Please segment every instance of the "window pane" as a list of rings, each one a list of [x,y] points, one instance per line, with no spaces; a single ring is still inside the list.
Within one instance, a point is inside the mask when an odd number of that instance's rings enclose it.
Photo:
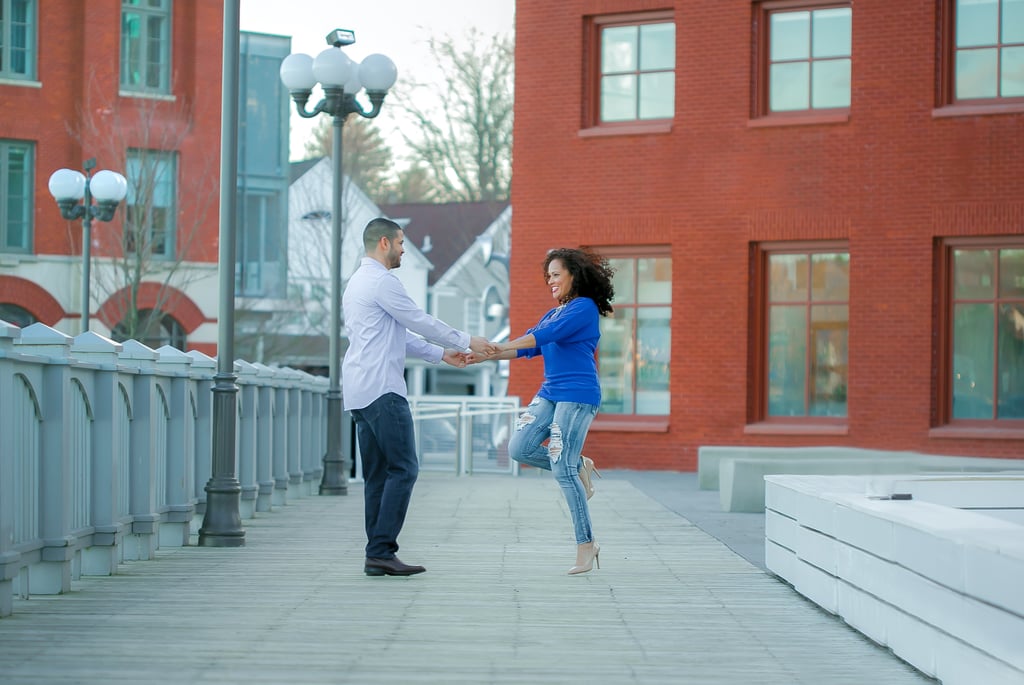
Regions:
[[[993,342],[994,315],[993,304],[966,304],[954,306],[953,356],[953,419],[993,419],[993,394],[992,389],[994,340]]]
[[[668,69],[674,69],[675,63],[675,40],[674,23],[662,23],[660,24],[649,24],[640,26],[640,69],[644,71]]]
[[[844,107],[849,107],[850,103],[851,71],[851,61],[846,59],[813,62],[812,101],[813,109]]]
[[[995,45],[998,40],[999,18],[998,12],[999,6],[998,0],[958,0],[956,15],[956,47]]]
[[[998,380],[999,378],[997,417],[1003,419],[1024,419],[1024,302],[1000,305],[998,357]]]
[[[1017,298],[1024,299],[1024,249],[1002,249],[999,254],[999,296],[1003,298]]]
[[[636,302],[636,294],[634,290],[635,272],[635,260],[630,259],[610,258],[608,261],[610,267],[615,270],[612,280],[615,293],[615,303],[627,304]]]
[[[637,260],[638,302],[646,304],[670,304],[672,300],[672,287],[671,258],[642,258]],[[618,291],[616,291],[616,299],[619,300]]]
[[[17,305],[6,303],[0,303],[0,320],[16,325],[22,329],[38,321],[29,311]]]
[[[812,292],[811,299],[818,302],[827,301],[847,301],[849,297],[849,253],[837,253],[835,254],[815,254],[811,256],[812,264]]]
[[[615,121],[632,120],[636,118],[636,94],[637,80],[635,76],[614,76],[603,78],[601,84],[601,121]]]
[[[1002,9],[1003,13],[1002,20],[1002,43],[1024,43],[1024,0],[1003,0]]]
[[[809,109],[809,62],[804,62],[775,64],[770,67],[770,110],[775,111],[788,111]]]
[[[636,397],[636,413],[646,415],[668,415],[670,407],[670,393],[669,389],[671,348],[671,307],[641,308],[637,311]]]
[[[807,274],[808,270],[808,257],[804,254],[778,254],[769,256],[768,262],[769,272],[769,301],[773,303],[784,302],[806,302],[808,298]]]
[[[1024,47],[1014,47],[1001,50],[1002,56],[1000,92],[1000,97],[1017,97],[1024,96]]]
[[[813,57],[817,58],[832,57],[847,57],[851,55],[851,8],[838,8],[816,11],[813,15]]]
[[[814,416],[847,416],[848,354],[848,307],[844,305],[811,306],[812,343],[814,350],[811,373],[814,380],[814,390],[810,399],[809,415]]]
[[[994,252],[990,250],[954,250],[953,256],[954,262],[954,299],[991,299],[994,295]]]
[[[637,49],[638,27],[634,26],[605,28],[602,32],[601,43],[601,70],[602,74],[613,73],[618,73],[637,70]]]
[[[163,71],[162,51],[163,41],[162,29],[165,21],[159,17],[151,17],[147,20],[146,69],[146,86],[153,89],[162,88],[161,78]]]
[[[0,235],[4,236],[2,248],[26,252],[30,247],[31,189],[30,148],[23,144],[13,144],[8,147],[0,147],[0,151],[5,152],[6,160],[0,155],[0,162],[6,162],[6,169],[0,171],[1,178],[6,170],[6,204],[0,201],[0,207],[6,208],[6,216],[0,217],[5,225],[0,227]]]
[[[810,13],[806,11],[799,12],[778,12],[770,14],[770,57],[772,61],[799,59],[805,60],[810,58]]]
[[[655,73],[641,74],[639,84],[640,89],[639,98],[639,119],[650,119],[671,118],[674,113],[674,72],[659,72]]]
[[[601,337],[598,358],[598,366],[602,395],[601,412],[617,414],[633,414],[633,353],[632,344],[633,322],[635,310],[628,308],[616,308],[611,317],[602,317],[600,321]]]
[[[769,308],[768,377],[768,416],[806,416],[805,398],[806,378],[806,308],[797,306],[775,306]]]
[[[26,76],[32,75],[35,49],[33,45],[34,41],[33,16],[31,0],[14,0],[11,4],[11,16],[7,33],[0,30],[0,54],[4,44],[9,41],[10,49],[9,53],[10,61],[9,65],[0,63],[0,72],[5,72],[9,75]],[[0,29],[4,29],[4,17],[0,16]]]
[[[964,50],[958,51],[956,61],[956,97],[960,99],[981,98],[993,98],[997,96],[997,51],[992,48],[982,50]]]
[[[138,70],[141,49],[140,38],[142,18],[138,13],[125,12],[122,17],[121,72],[121,85],[138,85],[141,81],[141,75]]]

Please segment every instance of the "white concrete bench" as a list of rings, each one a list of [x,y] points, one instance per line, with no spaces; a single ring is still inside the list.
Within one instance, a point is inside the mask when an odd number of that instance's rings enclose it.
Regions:
[[[773,474],[816,475],[879,475],[901,473],[1024,473],[1024,460],[932,455],[912,452],[889,451],[827,446],[793,448],[706,446],[698,450],[698,484],[703,489],[719,489],[721,510],[735,512],[759,512],[764,510],[764,476]]]
[[[943,685],[1008,685],[1024,683],[1024,593],[1019,590],[1024,569],[1024,477],[970,476],[774,476],[766,477],[766,566],[801,593],[928,675],[940,679]],[[913,497],[907,500],[869,498],[868,492],[886,495],[898,493]]]

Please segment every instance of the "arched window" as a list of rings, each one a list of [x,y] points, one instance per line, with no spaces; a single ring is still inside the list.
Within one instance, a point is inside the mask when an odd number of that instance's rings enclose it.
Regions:
[[[6,303],[0,303],[0,319],[18,326],[18,327],[23,328],[39,321],[35,316],[25,309],[17,305]]]
[[[131,334],[132,328],[127,322],[123,321],[115,326],[112,332],[112,336],[115,341],[122,342],[128,339],[133,338],[153,349],[168,345],[180,350],[185,351],[186,336],[185,331],[181,324],[171,316],[155,310],[146,309],[138,311],[138,325],[134,327],[135,335]]]

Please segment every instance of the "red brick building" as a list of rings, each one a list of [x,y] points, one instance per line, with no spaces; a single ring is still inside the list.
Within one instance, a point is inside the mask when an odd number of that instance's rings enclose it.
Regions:
[[[5,193],[0,207],[0,315],[22,325],[38,320],[71,334],[79,333],[82,236],[81,222],[64,220],[46,187],[51,172],[64,167],[80,170],[86,159],[96,158],[97,168],[118,171],[128,178],[129,194],[111,223],[93,221],[91,308],[95,331],[105,334],[124,324],[131,287],[118,272],[125,250],[145,254],[142,277],[129,280],[138,289],[137,311],[161,310],[160,327],[142,339],[154,346],[170,342],[213,354],[216,344],[221,67],[223,3],[159,0],[141,3],[118,0],[26,0],[5,5],[10,11],[0,22],[0,169]],[[130,238],[126,221],[140,228]]]
[[[605,319],[599,358],[605,401],[585,448],[602,466],[694,470],[700,445],[833,445],[1000,457],[1024,455],[1024,11],[1012,0],[715,1],[615,0],[517,0],[511,328],[515,338],[550,307],[550,295],[539,274],[546,250],[556,246],[588,245],[611,257],[618,270],[615,320]],[[541,363],[513,362],[509,392],[528,400],[541,382]]]

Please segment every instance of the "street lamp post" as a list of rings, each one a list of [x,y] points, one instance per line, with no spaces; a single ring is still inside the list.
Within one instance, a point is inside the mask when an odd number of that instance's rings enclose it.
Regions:
[[[326,36],[330,46],[314,59],[303,53],[292,54],[284,59],[280,68],[280,77],[290,92],[300,116],[310,118],[322,113],[333,116],[332,166],[333,171],[331,258],[331,307],[329,349],[329,384],[327,396],[328,432],[322,479],[319,488],[320,495],[346,495],[348,490],[342,439],[342,399],[340,379],[341,294],[343,189],[342,144],[343,125],[348,115],[354,113],[366,118],[373,118],[378,115],[387,92],[397,79],[397,70],[392,60],[381,54],[371,54],[358,63],[353,62],[340,48],[355,42],[354,32],[338,28]],[[312,110],[305,109],[313,88],[319,81],[325,96]],[[367,111],[354,97],[363,87],[372,107]]]
[[[90,158],[83,165],[86,174],[69,169],[59,169],[50,176],[48,188],[57,203],[63,218],[70,220],[83,219],[82,257],[81,332],[87,332],[90,326],[91,240],[91,224],[93,219],[108,222],[112,220],[117,207],[127,194],[127,182],[124,176],[116,172],[105,170],[90,175],[96,164],[95,158]],[[94,205],[93,198],[97,201]]]

